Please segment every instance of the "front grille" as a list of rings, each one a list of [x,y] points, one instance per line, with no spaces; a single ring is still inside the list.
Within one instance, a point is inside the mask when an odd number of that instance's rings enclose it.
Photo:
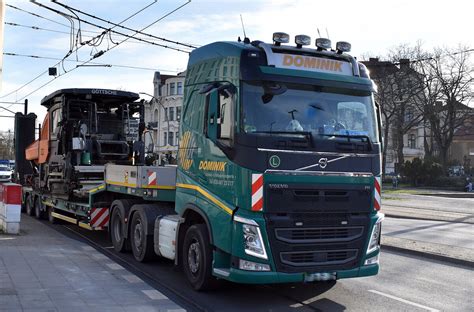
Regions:
[[[307,266],[330,265],[338,265],[346,263],[356,259],[358,253],[358,249],[350,249],[348,250],[339,250],[317,251],[291,252],[284,252],[280,253],[281,262],[293,266]]]
[[[3,179],[9,179],[10,177],[10,175],[0,175],[0,178]]]
[[[323,272],[352,269],[359,266],[365,243],[365,239],[368,235],[368,226],[370,222],[371,204],[372,195],[370,185],[362,184],[304,184],[288,184],[287,188],[273,188],[270,183],[265,186],[265,196],[264,213],[269,240],[276,267],[279,272],[291,273],[300,272]]]
[[[344,242],[350,241],[359,238],[362,234],[364,229],[361,225],[357,227],[328,227],[306,228],[281,228],[275,229],[275,235],[278,240],[290,243],[301,243]]]

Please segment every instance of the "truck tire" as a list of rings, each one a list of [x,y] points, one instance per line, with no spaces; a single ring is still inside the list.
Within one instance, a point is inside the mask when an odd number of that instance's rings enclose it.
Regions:
[[[129,240],[126,239],[124,231],[126,231],[126,228],[124,224],[124,219],[120,210],[121,209],[113,209],[111,218],[110,235],[112,243],[116,252],[125,252],[130,249],[130,245]]]
[[[26,214],[30,216],[34,216],[35,212],[33,204],[33,200],[30,198],[33,196],[29,196],[26,200],[25,207]]]
[[[40,197],[36,197],[34,201],[34,205],[35,215],[37,219],[44,219],[45,217],[45,213],[42,209],[41,211],[41,201]]]
[[[206,225],[202,224],[194,224],[187,231],[184,238],[182,255],[183,263],[183,267],[187,280],[194,289],[200,291],[215,288],[217,284],[217,279],[212,274],[212,250]]]
[[[135,259],[140,262],[145,262],[155,258],[154,247],[153,235],[147,235],[145,226],[147,222],[146,217],[138,211],[133,214],[131,227],[130,238],[132,252]]]

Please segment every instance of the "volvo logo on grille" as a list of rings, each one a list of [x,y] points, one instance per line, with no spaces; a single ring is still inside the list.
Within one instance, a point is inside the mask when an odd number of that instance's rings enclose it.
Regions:
[[[328,163],[328,159],[326,158],[320,158],[318,162],[320,168],[322,169],[326,168],[326,167]]]

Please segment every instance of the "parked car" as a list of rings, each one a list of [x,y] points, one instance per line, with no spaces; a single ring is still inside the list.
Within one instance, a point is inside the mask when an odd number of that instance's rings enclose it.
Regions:
[[[0,165],[0,182],[7,182],[11,181],[12,176],[13,172],[9,167],[4,165]]]

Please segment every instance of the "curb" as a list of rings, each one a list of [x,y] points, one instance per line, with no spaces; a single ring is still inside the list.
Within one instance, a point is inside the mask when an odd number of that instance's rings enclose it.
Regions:
[[[387,250],[388,251],[393,251],[417,256],[429,259],[441,261],[463,266],[469,267],[470,268],[474,268],[474,262],[468,260],[455,258],[438,254],[431,253],[427,252],[423,252],[418,250],[409,249],[391,245],[381,245],[381,251]]]
[[[412,216],[408,216],[396,214],[393,214],[385,212],[385,217],[401,219],[410,219],[417,220],[436,221],[454,223],[473,224],[474,224],[474,222],[459,221],[449,220],[438,218],[428,217]]]

